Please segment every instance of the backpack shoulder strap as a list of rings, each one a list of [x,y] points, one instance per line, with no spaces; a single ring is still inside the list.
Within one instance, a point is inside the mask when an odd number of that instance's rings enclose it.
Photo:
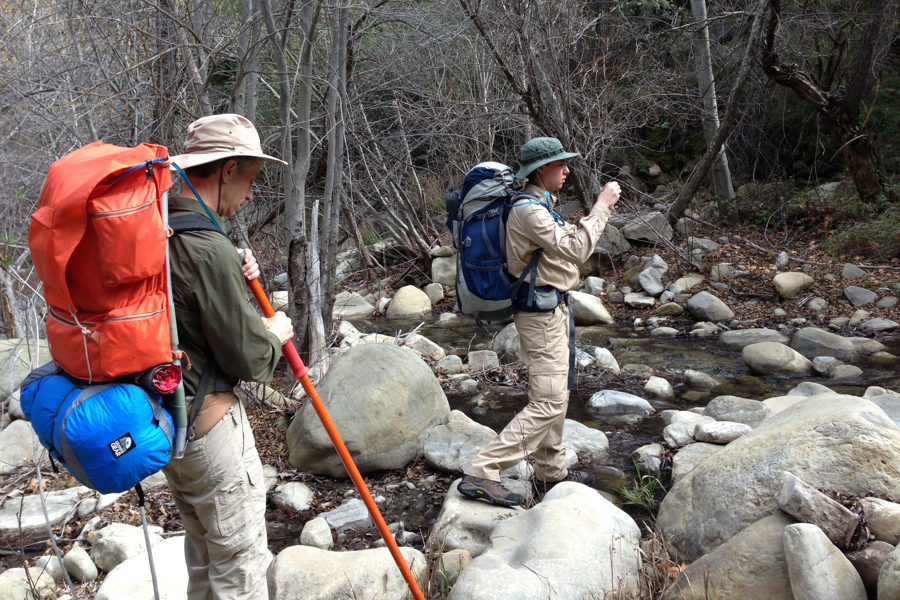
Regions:
[[[175,234],[180,233],[194,231],[210,231],[219,233],[231,241],[229,237],[206,217],[193,213],[187,213],[169,217],[169,226]]]

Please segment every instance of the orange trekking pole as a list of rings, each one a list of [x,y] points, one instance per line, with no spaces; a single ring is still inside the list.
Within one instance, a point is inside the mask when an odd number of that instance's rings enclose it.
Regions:
[[[300,380],[303,388],[311,400],[314,408],[362,499],[403,576],[415,600],[426,600],[423,595],[404,558],[400,551],[352,458],[316,390],[308,374],[309,368],[305,366],[292,342],[289,341],[282,346],[283,354],[292,370],[294,377]],[[276,315],[258,280],[246,280],[249,287],[266,317],[269,318]]]

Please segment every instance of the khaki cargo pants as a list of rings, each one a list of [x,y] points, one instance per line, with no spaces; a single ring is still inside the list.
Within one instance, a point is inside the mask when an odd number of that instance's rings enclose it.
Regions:
[[[185,549],[189,578],[187,600],[264,600],[268,598],[266,576],[269,560],[265,522],[265,488],[262,467],[246,412],[240,401],[236,399],[221,420],[202,438],[189,443],[184,458],[170,462],[163,470],[186,531]]]
[[[499,482],[501,471],[517,464],[531,452],[535,456],[535,477],[545,481],[558,481],[564,479],[568,473],[565,463],[565,450],[561,443],[569,395],[568,388],[569,354],[569,308],[561,303],[554,311],[541,313],[519,311],[513,316],[520,339],[520,354],[529,371],[529,404],[517,414],[498,436],[482,449],[465,470],[466,474]]]

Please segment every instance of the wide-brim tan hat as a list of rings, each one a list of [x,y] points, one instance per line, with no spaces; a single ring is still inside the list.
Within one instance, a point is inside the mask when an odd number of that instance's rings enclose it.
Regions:
[[[286,165],[286,162],[266,154],[262,150],[259,135],[251,121],[241,115],[233,114],[203,116],[189,125],[185,144],[184,153],[170,158],[171,162],[185,169],[231,157],[240,157],[258,158],[271,163]]]

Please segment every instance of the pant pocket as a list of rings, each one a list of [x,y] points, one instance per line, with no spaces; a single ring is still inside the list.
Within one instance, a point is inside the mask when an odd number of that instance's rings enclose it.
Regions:
[[[250,487],[248,473],[242,469],[240,473],[223,484],[214,497],[216,512],[216,522],[219,535],[223,537],[228,537],[245,527],[250,516],[248,508]]]

